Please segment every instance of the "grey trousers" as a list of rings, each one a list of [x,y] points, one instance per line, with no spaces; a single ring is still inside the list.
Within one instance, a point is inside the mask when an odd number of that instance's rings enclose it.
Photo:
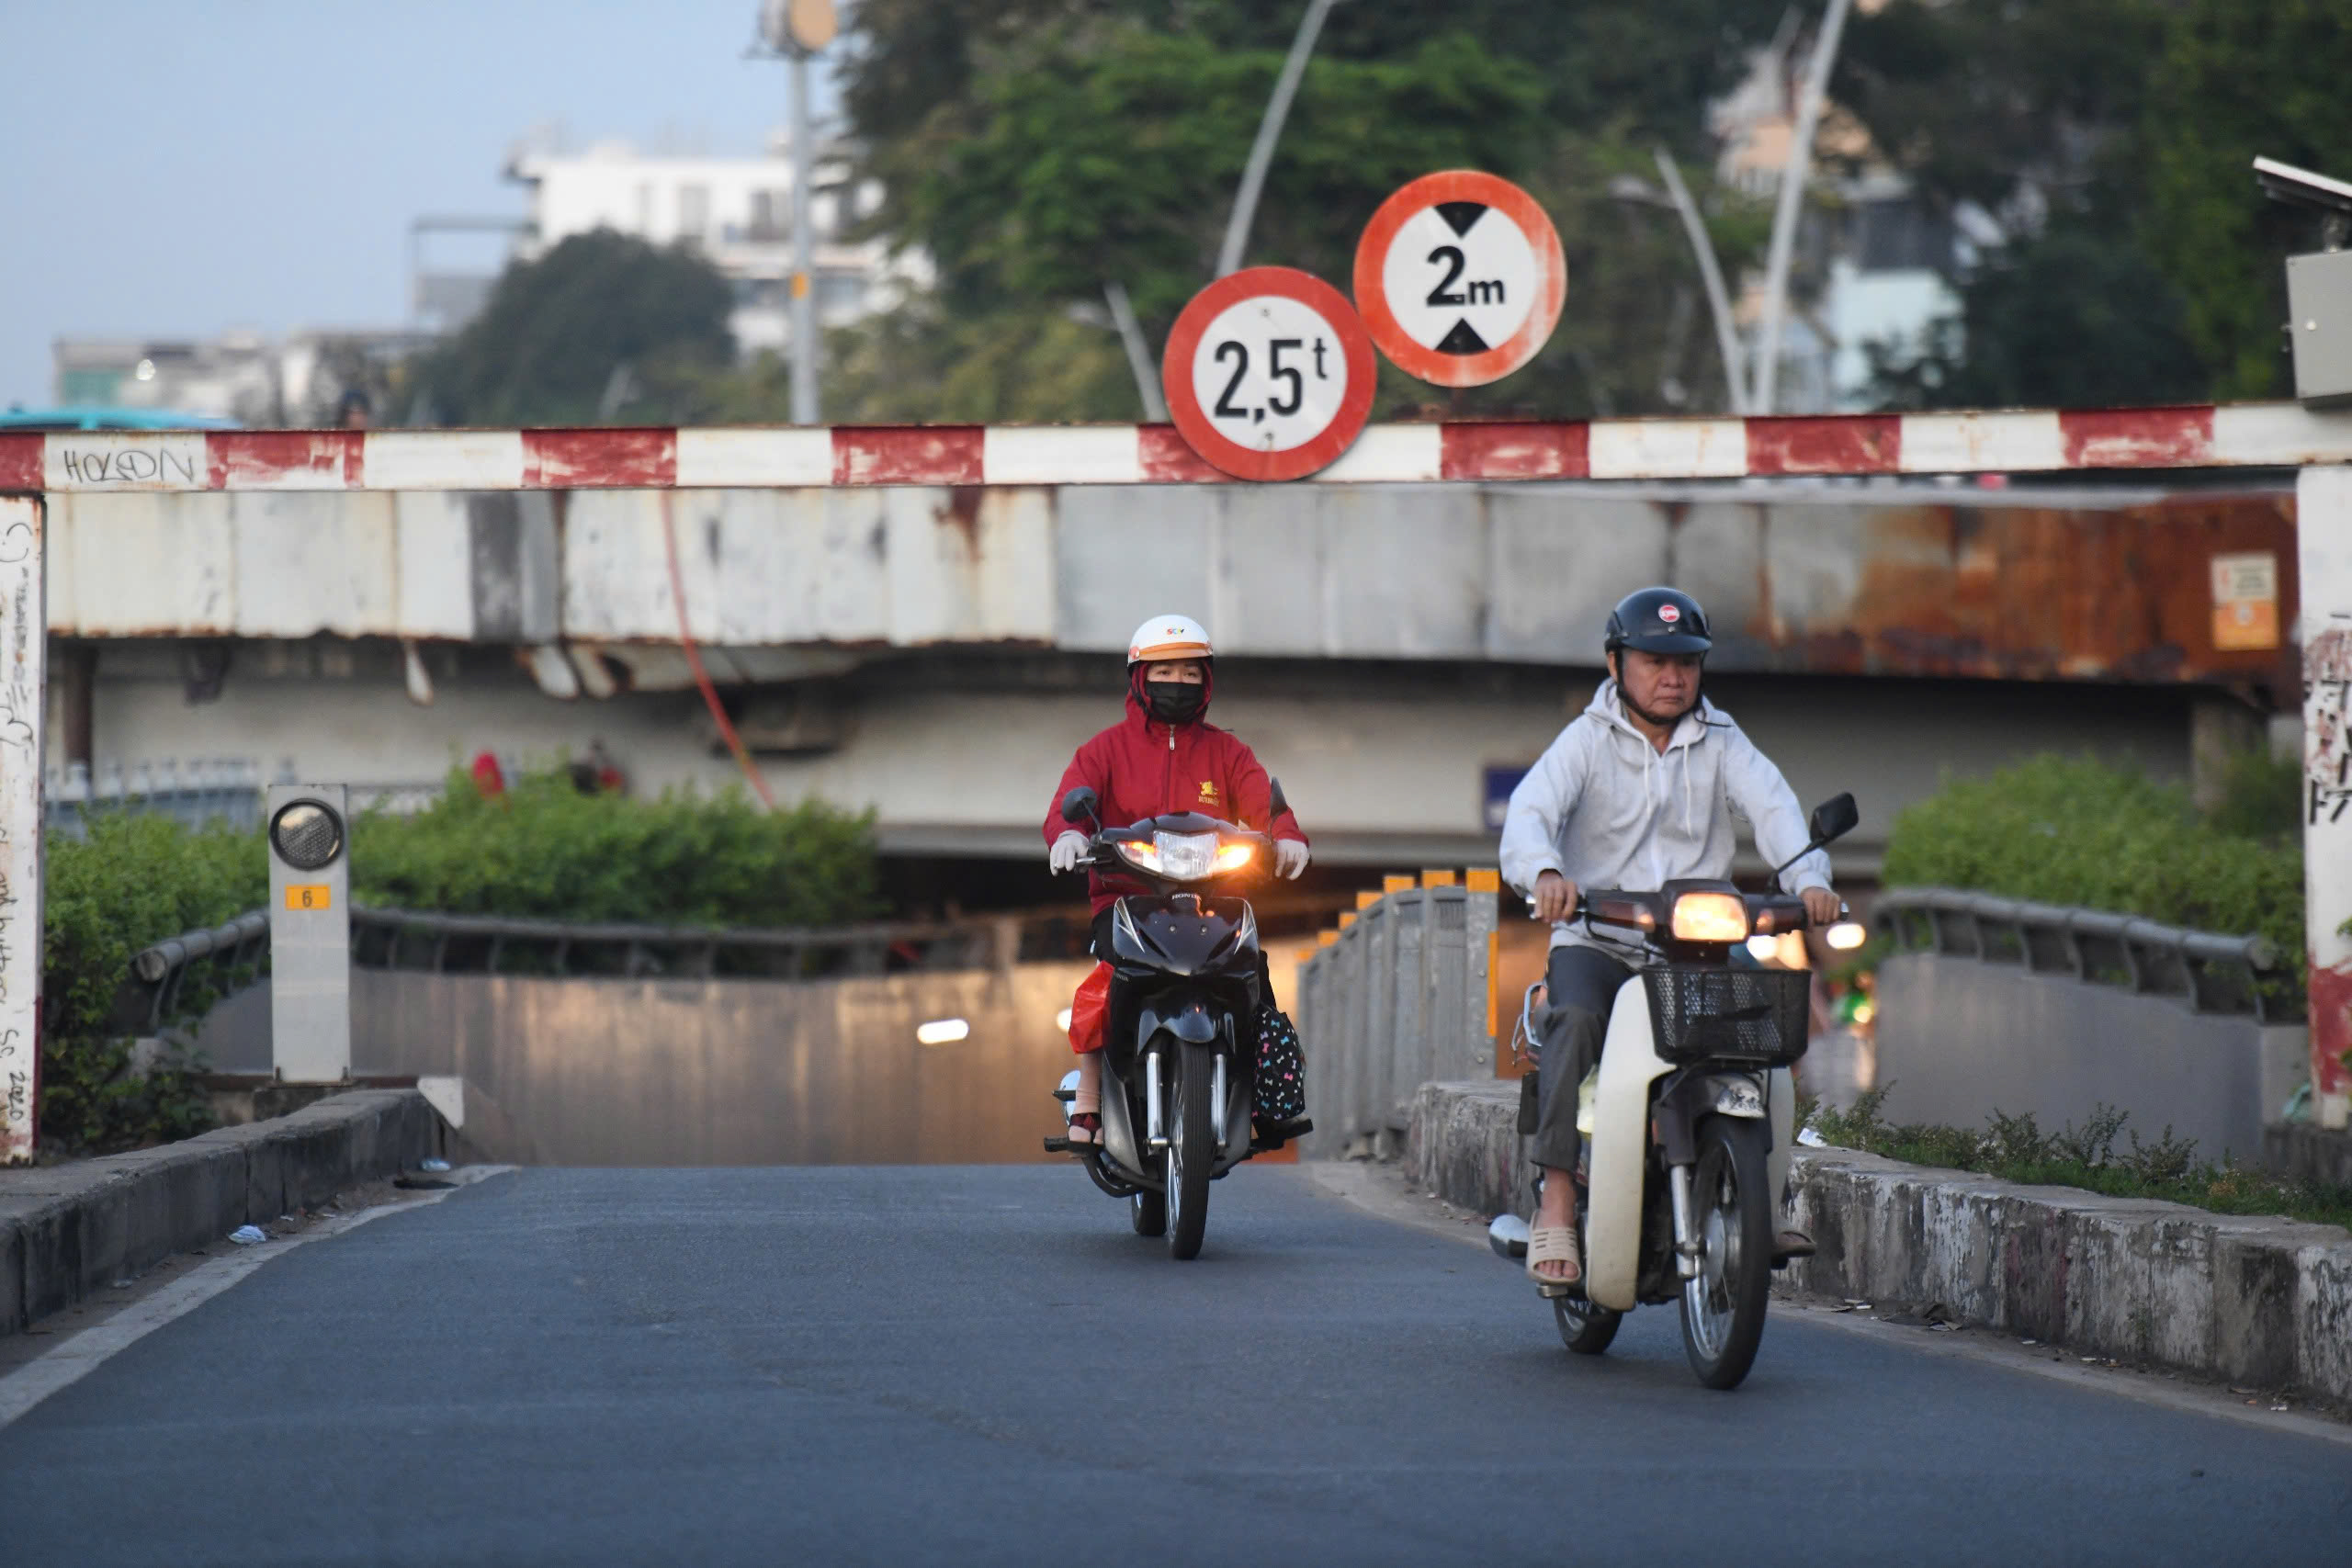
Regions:
[[[1600,1059],[1611,1008],[1618,991],[1634,970],[1607,953],[1583,946],[1555,946],[1550,952],[1546,972],[1547,1012],[1541,1024],[1543,1039],[1538,1079],[1539,1109],[1537,1127],[1529,1143],[1529,1156],[1536,1165],[1572,1170],[1578,1161],[1581,1138],[1576,1128],[1577,1087]]]

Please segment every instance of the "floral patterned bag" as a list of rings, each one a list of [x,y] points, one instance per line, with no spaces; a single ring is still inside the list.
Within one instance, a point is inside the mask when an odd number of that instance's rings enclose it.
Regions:
[[[1287,1016],[1270,1004],[1261,1003],[1257,1017],[1258,1033],[1254,1112],[1257,1122],[1272,1125],[1298,1120],[1306,1115],[1303,1055],[1295,1025]]]

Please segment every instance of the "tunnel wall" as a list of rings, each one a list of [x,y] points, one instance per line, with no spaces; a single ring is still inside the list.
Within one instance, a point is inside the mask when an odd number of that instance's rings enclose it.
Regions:
[[[2219,1162],[2226,1152],[2246,1165],[2261,1159],[2264,1129],[2302,1075],[2304,1031],[2301,1025],[2266,1027],[2249,1017],[2200,1015],[2171,997],[2131,995],[2110,987],[1951,955],[1913,953],[1889,958],[1877,972],[1876,1082],[1888,1089],[1883,1114],[1887,1121],[1981,1128],[1995,1109],[2014,1116],[2030,1111],[2045,1131],[2082,1124],[2101,1102],[2131,1112],[2126,1133],[2154,1144],[2165,1130],[2198,1142],[2198,1157]]]
[[[357,970],[352,976],[354,1065],[359,1076],[455,1075],[466,1080],[467,1137],[485,1157],[525,1163],[597,1166],[1011,1162],[1044,1159],[1039,1139],[1061,1128],[1049,1092],[1072,1061],[1057,1017],[1090,964],[1049,962],[1009,968],[804,983],[548,978]],[[956,1016],[970,1021],[968,1038],[928,1048],[914,1039],[920,1022]]]

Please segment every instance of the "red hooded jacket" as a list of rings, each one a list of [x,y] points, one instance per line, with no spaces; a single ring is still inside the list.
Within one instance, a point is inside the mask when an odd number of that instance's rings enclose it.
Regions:
[[[1204,720],[1214,682],[1214,666],[1207,672],[1201,716],[1174,727],[1150,718],[1141,697],[1141,670],[1131,672],[1125,718],[1080,745],[1049,803],[1043,831],[1047,845],[1073,828],[1060,817],[1060,801],[1073,787],[1088,785],[1100,796],[1102,824],[1120,828],[1151,816],[1193,811],[1268,833],[1276,840],[1307,840],[1291,812],[1272,819],[1270,777],[1244,741]],[[1092,910],[1098,914],[1122,895],[1149,890],[1137,881],[1096,868],[1089,874]]]

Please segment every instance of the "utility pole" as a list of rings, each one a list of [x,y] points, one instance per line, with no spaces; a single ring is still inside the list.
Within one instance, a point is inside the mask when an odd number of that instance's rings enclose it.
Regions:
[[[1788,157],[1783,169],[1770,247],[1760,341],[1754,360],[1754,391],[1750,400],[1753,412],[1768,415],[1775,412],[1778,370],[1794,240],[1800,220],[1803,196],[1809,180],[1811,155],[1828,81],[1851,0],[1828,0],[1818,39],[1807,70],[1795,118]]]
[[[792,168],[791,210],[793,265],[789,285],[790,304],[789,355],[791,416],[796,424],[813,425],[820,423],[818,374],[820,342],[814,294],[813,242],[810,213],[813,153],[808,71],[808,60],[832,41],[839,27],[832,0],[762,0],[759,31],[770,47],[787,60],[792,104],[789,136]]]

